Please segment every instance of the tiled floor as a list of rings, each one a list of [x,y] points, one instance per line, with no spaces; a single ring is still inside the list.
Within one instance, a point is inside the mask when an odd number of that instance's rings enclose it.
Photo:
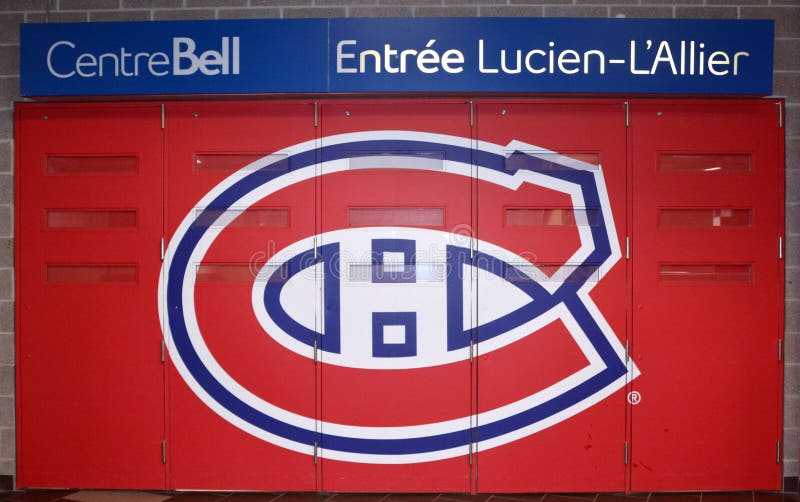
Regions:
[[[540,494],[500,495],[483,494],[474,496],[462,494],[334,494],[211,492],[179,492],[175,493],[120,491],[80,491],[36,490],[21,492],[0,492],[0,502],[187,502],[396,502],[581,502],[752,502],[800,502],[800,495],[774,492],[687,493],[667,494],[663,493],[615,494],[600,493],[576,494]]]

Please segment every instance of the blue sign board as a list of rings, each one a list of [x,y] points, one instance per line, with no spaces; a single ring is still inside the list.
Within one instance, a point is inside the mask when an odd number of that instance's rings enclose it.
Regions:
[[[21,24],[20,86],[22,96],[130,95],[319,92],[327,87],[327,20],[286,20],[99,23]]]
[[[430,92],[690,94],[771,95],[772,91],[774,21],[761,20],[594,19],[526,18],[349,19],[191,21],[108,23],[25,24],[21,26],[21,92],[22,96],[162,95],[361,92]]]

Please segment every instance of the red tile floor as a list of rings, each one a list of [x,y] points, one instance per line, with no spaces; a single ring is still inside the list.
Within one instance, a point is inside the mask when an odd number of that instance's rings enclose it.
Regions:
[[[795,494],[771,492],[681,493],[670,494],[666,493],[612,494],[603,493],[575,494],[548,494],[498,495],[483,494],[474,496],[459,494],[325,494],[215,492],[164,492],[32,490],[21,492],[0,492],[0,502],[191,502],[400,502],[570,502],[590,501],[597,502],[781,502],[800,502],[800,495]]]

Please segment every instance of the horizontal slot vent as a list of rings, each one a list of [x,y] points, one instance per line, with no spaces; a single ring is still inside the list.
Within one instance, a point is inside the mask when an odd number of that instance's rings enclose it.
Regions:
[[[599,209],[593,208],[589,209],[553,208],[526,208],[514,207],[516,208],[505,208],[505,225],[508,227],[537,227],[560,226],[572,227],[579,226],[598,226],[600,214]]]
[[[348,266],[348,281],[353,282],[373,283],[378,282],[397,283],[410,282],[414,283],[429,282],[443,283],[447,278],[447,273],[460,274],[459,279],[464,280],[464,269],[448,270],[446,263],[428,262],[411,265],[399,263],[376,265],[369,263],[353,263]],[[535,265],[527,262],[520,262],[504,268],[499,275],[494,273],[486,274],[480,281],[493,281],[524,282],[532,279],[541,283],[572,283],[597,282],[600,277],[600,270],[598,265],[588,264],[577,265],[539,264]]]
[[[253,171],[269,165],[268,169],[278,171],[288,171],[289,167],[286,154],[272,154],[268,155],[261,153],[207,153],[205,154],[195,154],[195,171],[199,173],[206,173],[235,172],[262,158],[263,160],[251,168]]]
[[[751,154],[659,154],[659,171],[663,173],[713,174],[739,174],[751,172]]]
[[[137,225],[137,212],[134,210],[47,210],[46,217],[47,228],[135,228]]]
[[[358,152],[350,154],[348,164],[349,169],[364,169],[385,168],[408,169],[433,170],[440,171],[444,170],[444,152],[410,152]]]
[[[136,265],[46,265],[46,281],[52,283],[69,283],[73,284],[82,283],[133,283],[137,281],[138,272]]]
[[[407,208],[395,207],[389,208],[367,207],[349,208],[349,226],[354,227],[379,226],[415,226],[438,227],[444,226],[444,208],[428,207],[411,207]]]
[[[289,226],[289,209],[285,208],[250,208],[245,210],[239,209],[219,210],[209,209],[205,210],[201,209],[196,209],[196,222],[199,226],[208,227],[220,227],[224,226],[254,228],[285,228]]]
[[[418,263],[414,264],[392,263],[385,263],[381,265],[376,265],[369,263],[356,263],[349,265],[348,281],[352,282],[376,283],[428,283],[435,282],[442,283],[446,280],[447,266],[443,263]]]
[[[599,266],[594,264],[551,264],[543,263],[533,264],[525,262],[519,263],[510,263],[514,268],[510,268],[504,271],[502,279],[512,282],[521,282],[531,278],[540,283],[581,283],[588,282],[593,283],[598,281],[600,277]]]
[[[600,157],[599,153],[562,153],[564,156],[590,164],[595,165],[600,165]]]
[[[47,175],[125,175],[136,174],[138,170],[138,159],[134,156],[51,156],[47,158],[46,171]]]
[[[573,168],[594,170],[599,168],[600,160],[600,155],[597,153],[584,153],[574,152],[558,153],[543,151],[517,152],[506,152],[505,168],[509,171],[528,170],[545,173],[568,170]]]
[[[252,284],[256,279],[259,272],[259,268],[248,263],[203,263],[196,266],[196,282],[201,283],[245,283]]]
[[[752,282],[752,265],[748,264],[661,264],[659,272],[661,282],[675,283],[696,282],[719,283],[748,283]]]
[[[659,214],[659,223],[662,227],[685,228],[742,227],[750,227],[752,224],[752,211],[749,209],[660,209]]]

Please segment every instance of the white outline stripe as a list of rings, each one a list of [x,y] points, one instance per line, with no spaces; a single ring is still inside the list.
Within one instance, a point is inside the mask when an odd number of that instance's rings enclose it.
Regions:
[[[176,247],[193,222],[196,208],[205,207],[220,194],[254,170],[286,157],[273,154],[266,164],[260,159],[234,173],[207,193],[182,221],[170,242],[159,283],[159,312],[168,348],[178,371],[201,400],[230,423],[255,436],[277,445],[306,454],[313,454],[313,447],[279,437],[254,427],[235,416],[210,397],[194,379],[176,351],[166,318],[164,295],[168,271]],[[194,276],[190,266],[184,278],[183,302],[186,325],[193,346],[209,369],[229,391],[253,407],[269,415],[312,431],[316,429],[316,420],[283,410],[257,397],[242,387],[219,366],[202,339],[193,306]],[[599,167],[559,155],[554,152],[515,141],[504,147],[479,141],[474,143],[479,149],[502,155],[512,149],[542,155],[574,168],[593,172],[611,245],[611,255],[599,268],[601,278],[621,256],[602,171]],[[360,427],[322,422],[322,430],[327,433],[368,438],[400,438],[434,434],[470,427],[471,416],[443,422],[402,427]],[[627,373],[599,392],[557,414],[518,430],[481,442],[481,450],[505,444],[559,422],[587,408],[621,388],[639,374],[638,368],[630,361]],[[593,364],[549,388],[521,400],[479,415],[478,423],[484,425],[515,414],[536,404],[545,395],[566,390],[591,377],[584,374],[594,366],[599,357],[590,357],[594,350],[587,351],[571,328],[570,333]],[[471,139],[436,134],[405,131],[371,131],[346,134],[324,138],[324,147],[356,141],[387,140],[427,141],[468,148],[474,147]],[[312,178],[316,174],[327,174],[347,169],[347,158],[293,171],[269,182],[237,201],[235,207],[248,207],[260,199],[285,186]],[[321,450],[322,457],[357,462],[384,463],[408,463],[442,459],[467,454],[468,446],[413,455],[370,455]],[[536,184],[571,193],[562,186],[572,184],[536,173],[519,171],[513,176],[477,166],[477,179],[493,182],[514,189],[525,182]],[[588,294],[595,282],[586,282],[579,291],[579,296],[595,319],[613,350],[624,363],[624,349]],[[192,253],[190,262],[199,263],[210,245],[225,227],[209,228]],[[594,248],[589,230],[585,228],[581,235],[582,248],[568,261],[581,261]],[[314,139],[277,152],[289,156],[316,149],[320,140]],[[454,162],[444,161],[444,172],[466,176],[471,176],[473,167]],[[582,200],[572,192],[574,207],[583,207]],[[571,315],[559,318],[571,319]]]

